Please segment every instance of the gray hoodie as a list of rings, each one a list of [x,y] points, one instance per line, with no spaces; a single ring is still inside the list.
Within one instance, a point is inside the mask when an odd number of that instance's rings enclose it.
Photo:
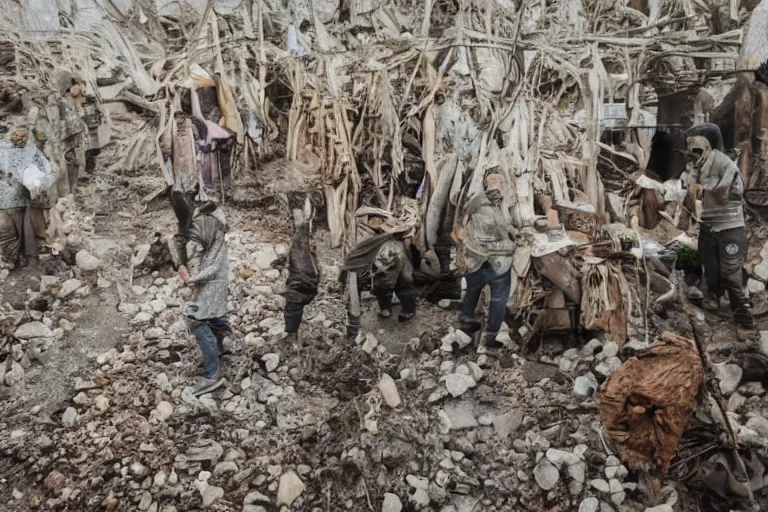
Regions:
[[[199,272],[190,278],[190,283],[195,284],[197,288],[193,300],[186,305],[187,315],[199,320],[203,320],[223,317],[227,316],[228,280],[229,275],[228,254],[225,236],[227,229],[226,220],[221,209],[217,207],[215,211],[206,214],[199,211],[195,212],[188,239],[203,248],[200,260]]]

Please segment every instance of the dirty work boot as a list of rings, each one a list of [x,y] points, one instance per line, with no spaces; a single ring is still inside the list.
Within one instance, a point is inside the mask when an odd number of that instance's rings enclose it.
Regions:
[[[750,305],[748,304],[745,304],[735,307],[733,311],[734,320],[738,327],[739,328],[748,331],[754,330],[754,321]]]
[[[461,315],[459,319],[459,323],[458,328],[470,337],[474,337],[475,335],[480,329],[482,325],[481,321],[474,317],[469,316]]]
[[[491,332],[485,331],[487,332],[483,332],[481,340],[483,344],[486,348],[496,350],[504,347],[503,343],[496,340],[497,336],[498,336],[498,332]]]
[[[285,336],[282,341],[284,343],[291,346],[298,346],[299,343],[298,332],[293,332],[295,333],[286,333]]]
[[[405,313],[401,312],[398,316],[398,321],[402,323],[408,322],[409,321],[415,317],[415,313]]]
[[[211,392],[221,387],[224,383],[218,371],[212,378],[207,378],[203,376],[199,376],[196,380],[193,395],[197,397]]]
[[[713,294],[707,294],[702,300],[702,308],[707,311],[714,312],[720,310],[720,298]]]

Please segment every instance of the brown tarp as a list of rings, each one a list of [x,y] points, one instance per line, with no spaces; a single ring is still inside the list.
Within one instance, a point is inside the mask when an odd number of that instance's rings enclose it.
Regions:
[[[654,470],[666,473],[692,412],[704,378],[704,373],[699,355],[692,341],[665,331],[658,343],[638,353],[623,364],[598,390],[596,398],[601,419],[622,460],[633,469]]]

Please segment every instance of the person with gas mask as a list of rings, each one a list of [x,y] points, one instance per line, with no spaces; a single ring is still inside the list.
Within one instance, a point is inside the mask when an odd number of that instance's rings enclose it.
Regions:
[[[719,309],[720,298],[727,291],[735,321],[738,327],[751,331],[754,327],[752,311],[744,290],[743,271],[747,249],[747,236],[743,208],[744,181],[739,168],[724,152],[722,136],[718,126],[708,123],[693,127],[685,133],[687,145],[687,158],[693,184],[691,192],[695,199],[700,199],[702,203],[698,249],[699,258],[704,270],[707,289],[702,305],[705,309],[713,311]]]
[[[491,299],[485,329],[481,336],[482,342],[487,348],[501,348],[501,343],[496,338],[504,320],[512,286],[513,273],[512,269],[513,259],[517,245],[515,241],[517,230],[509,202],[512,198],[511,194],[505,199],[503,191],[504,178],[495,167],[487,173],[484,179],[484,190],[469,199],[461,214],[463,227],[461,240],[454,238],[460,253],[460,264],[466,280],[466,289],[458,328],[473,337],[482,327],[482,319],[476,316],[476,310],[482,291],[486,285],[490,287]]]

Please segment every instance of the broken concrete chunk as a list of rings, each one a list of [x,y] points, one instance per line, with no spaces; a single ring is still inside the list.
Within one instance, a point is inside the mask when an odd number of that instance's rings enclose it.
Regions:
[[[378,389],[382,396],[384,401],[389,407],[394,408],[401,404],[401,399],[395,382],[393,378],[386,373],[382,375],[381,380],[378,385]]]
[[[459,430],[473,428],[477,427],[479,425],[477,420],[474,415],[472,402],[463,401],[456,404],[449,404],[445,406],[444,410],[450,422],[450,430]]]
[[[294,471],[290,471],[280,476],[277,498],[277,502],[278,506],[283,505],[292,506],[293,502],[299,497],[305,488],[305,485]]]
[[[536,482],[543,490],[548,491],[554,488],[559,480],[559,472],[555,466],[545,457],[543,457],[536,466],[533,471]]]
[[[445,380],[446,388],[453,397],[458,397],[464,394],[469,389],[476,386],[476,381],[471,376],[461,373],[454,373],[446,376]]]
[[[384,512],[402,512],[402,505],[401,501],[397,495],[390,493],[385,493],[381,511]]]
[[[497,433],[502,440],[508,439],[512,433],[518,429],[522,423],[524,417],[522,410],[513,409],[501,415],[494,417],[493,424]]]
[[[41,322],[37,321],[38,322],[29,322],[18,327],[14,334],[16,338],[27,340],[35,338],[46,338],[53,337],[53,333],[50,328]]]
[[[84,250],[80,250],[76,255],[76,264],[79,268],[85,272],[92,272],[97,270],[101,265],[101,260],[92,255],[88,252]]]
[[[82,287],[82,282],[77,279],[69,279],[63,283],[57,295],[58,299],[64,299],[68,297],[73,293]]]
[[[738,387],[742,377],[743,371],[738,365],[730,363],[721,363],[719,364],[714,364],[713,368],[719,381],[720,389],[724,396],[730,396]]]

